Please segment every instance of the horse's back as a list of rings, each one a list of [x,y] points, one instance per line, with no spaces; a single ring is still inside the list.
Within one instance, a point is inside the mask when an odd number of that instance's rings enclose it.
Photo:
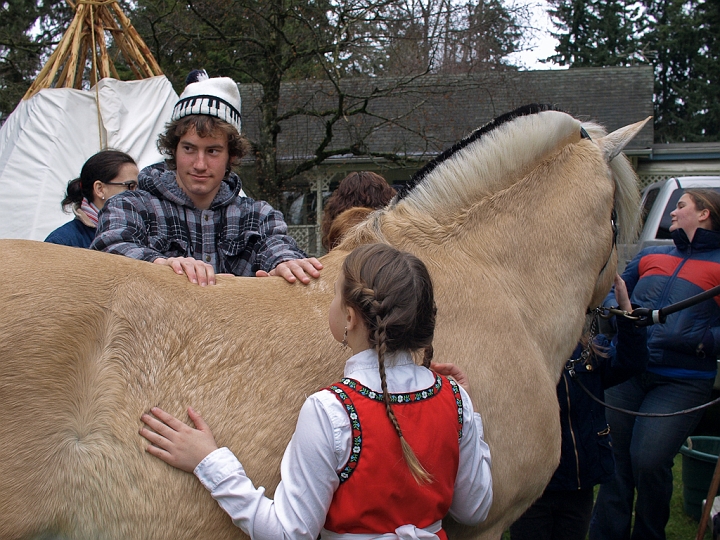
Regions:
[[[304,361],[292,340],[271,340],[290,319],[274,316],[279,308],[305,317],[296,317],[305,334],[326,316],[305,287],[293,287],[279,279],[219,278],[217,286],[201,288],[163,267],[108,254],[30,241],[0,241],[0,249],[11,272],[0,287],[0,303],[3,307],[0,335],[0,407],[6,414],[0,446],[0,538],[21,538],[47,534],[78,538],[130,538],[147,519],[154,520],[142,526],[150,538],[186,537],[196,527],[195,537],[230,538],[241,535],[193,477],[175,470],[144,453],[144,444],[138,434],[140,413],[156,404],[183,418],[188,404],[199,409],[214,428],[217,437],[231,447],[256,451],[243,464],[271,489],[276,481],[280,457],[294,426],[286,417],[269,420],[257,403],[263,399],[277,407],[268,384],[292,364],[291,348],[299,365]],[[298,385],[300,391],[284,395],[288,409],[296,413],[305,394],[317,388]]]

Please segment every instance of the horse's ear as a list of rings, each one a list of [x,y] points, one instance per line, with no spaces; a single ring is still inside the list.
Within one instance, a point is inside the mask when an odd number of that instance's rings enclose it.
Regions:
[[[637,134],[652,117],[650,116],[644,120],[621,128],[603,137],[596,140],[596,142],[603,152],[606,162],[612,161]]]

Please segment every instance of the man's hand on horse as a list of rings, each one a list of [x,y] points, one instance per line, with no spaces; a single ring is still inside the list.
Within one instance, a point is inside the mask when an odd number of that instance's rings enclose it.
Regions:
[[[317,259],[313,257],[312,258],[300,259],[286,261],[279,264],[273,269],[269,273],[261,270],[256,272],[256,277],[280,276],[290,283],[294,283],[297,280],[304,284],[309,284],[312,278],[318,278],[323,267],[322,263]]]
[[[169,266],[179,275],[185,274],[190,282],[194,284],[199,284],[200,286],[215,285],[215,273],[212,266],[202,261],[189,257],[180,257],[162,258],[154,259],[153,263],[163,265]]]
[[[153,414],[143,414],[140,419],[146,426],[139,429],[139,434],[151,443],[145,450],[172,466],[187,472],[192,473],[197,466],[205,457],[218,448],[211,430],[200,415],[192,408],[188,406],[188,414],[195,427],[191,427],[158,407],[153,407],[149,412]]]

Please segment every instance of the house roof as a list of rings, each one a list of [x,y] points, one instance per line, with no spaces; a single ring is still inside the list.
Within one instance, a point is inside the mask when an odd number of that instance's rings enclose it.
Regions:
[[[429,75],[410,80],[369,78],[345,79],[342,84],[349,110],[364,109],[368,114],[348,114],[335,124],[330,149],[346,149],[345,159],[352,160],[352,148],[407,157],[426,159],[435,155],[494,118],[528,103],[552,104],[582,120],[593,120],[603,125],[610,131],[653,115],[653,70],[651,66],[632,67],[584,68],[561,70],[495,72],[465,75]],[[279,160],[300,160],[311,156],[325,134],[325,117],[321,113],[336,108],[337,92],[329,81],[307,81],[284,82],[281,89],[280,115],[296,109],[303,109],[311,113],[283,120],[278,138]],[[252,140],[257,140],[260,126],[260,85],[240,85],[242,99],[243,131]],[[651,121],[628,146],[628,152],[650,149],[654,140]]]

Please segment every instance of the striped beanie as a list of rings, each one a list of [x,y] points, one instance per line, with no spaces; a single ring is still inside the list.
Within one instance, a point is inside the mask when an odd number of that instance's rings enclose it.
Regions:
[[[207,115],[216,117],[232,125],[241,133],[241,97],[236,83],[230,77],[223,77],[209,78],[205,70],[195,70],[189,74],[186,80],[187,85],[180,97],[173,110],[171,118],[174,121],[189,115]]]

